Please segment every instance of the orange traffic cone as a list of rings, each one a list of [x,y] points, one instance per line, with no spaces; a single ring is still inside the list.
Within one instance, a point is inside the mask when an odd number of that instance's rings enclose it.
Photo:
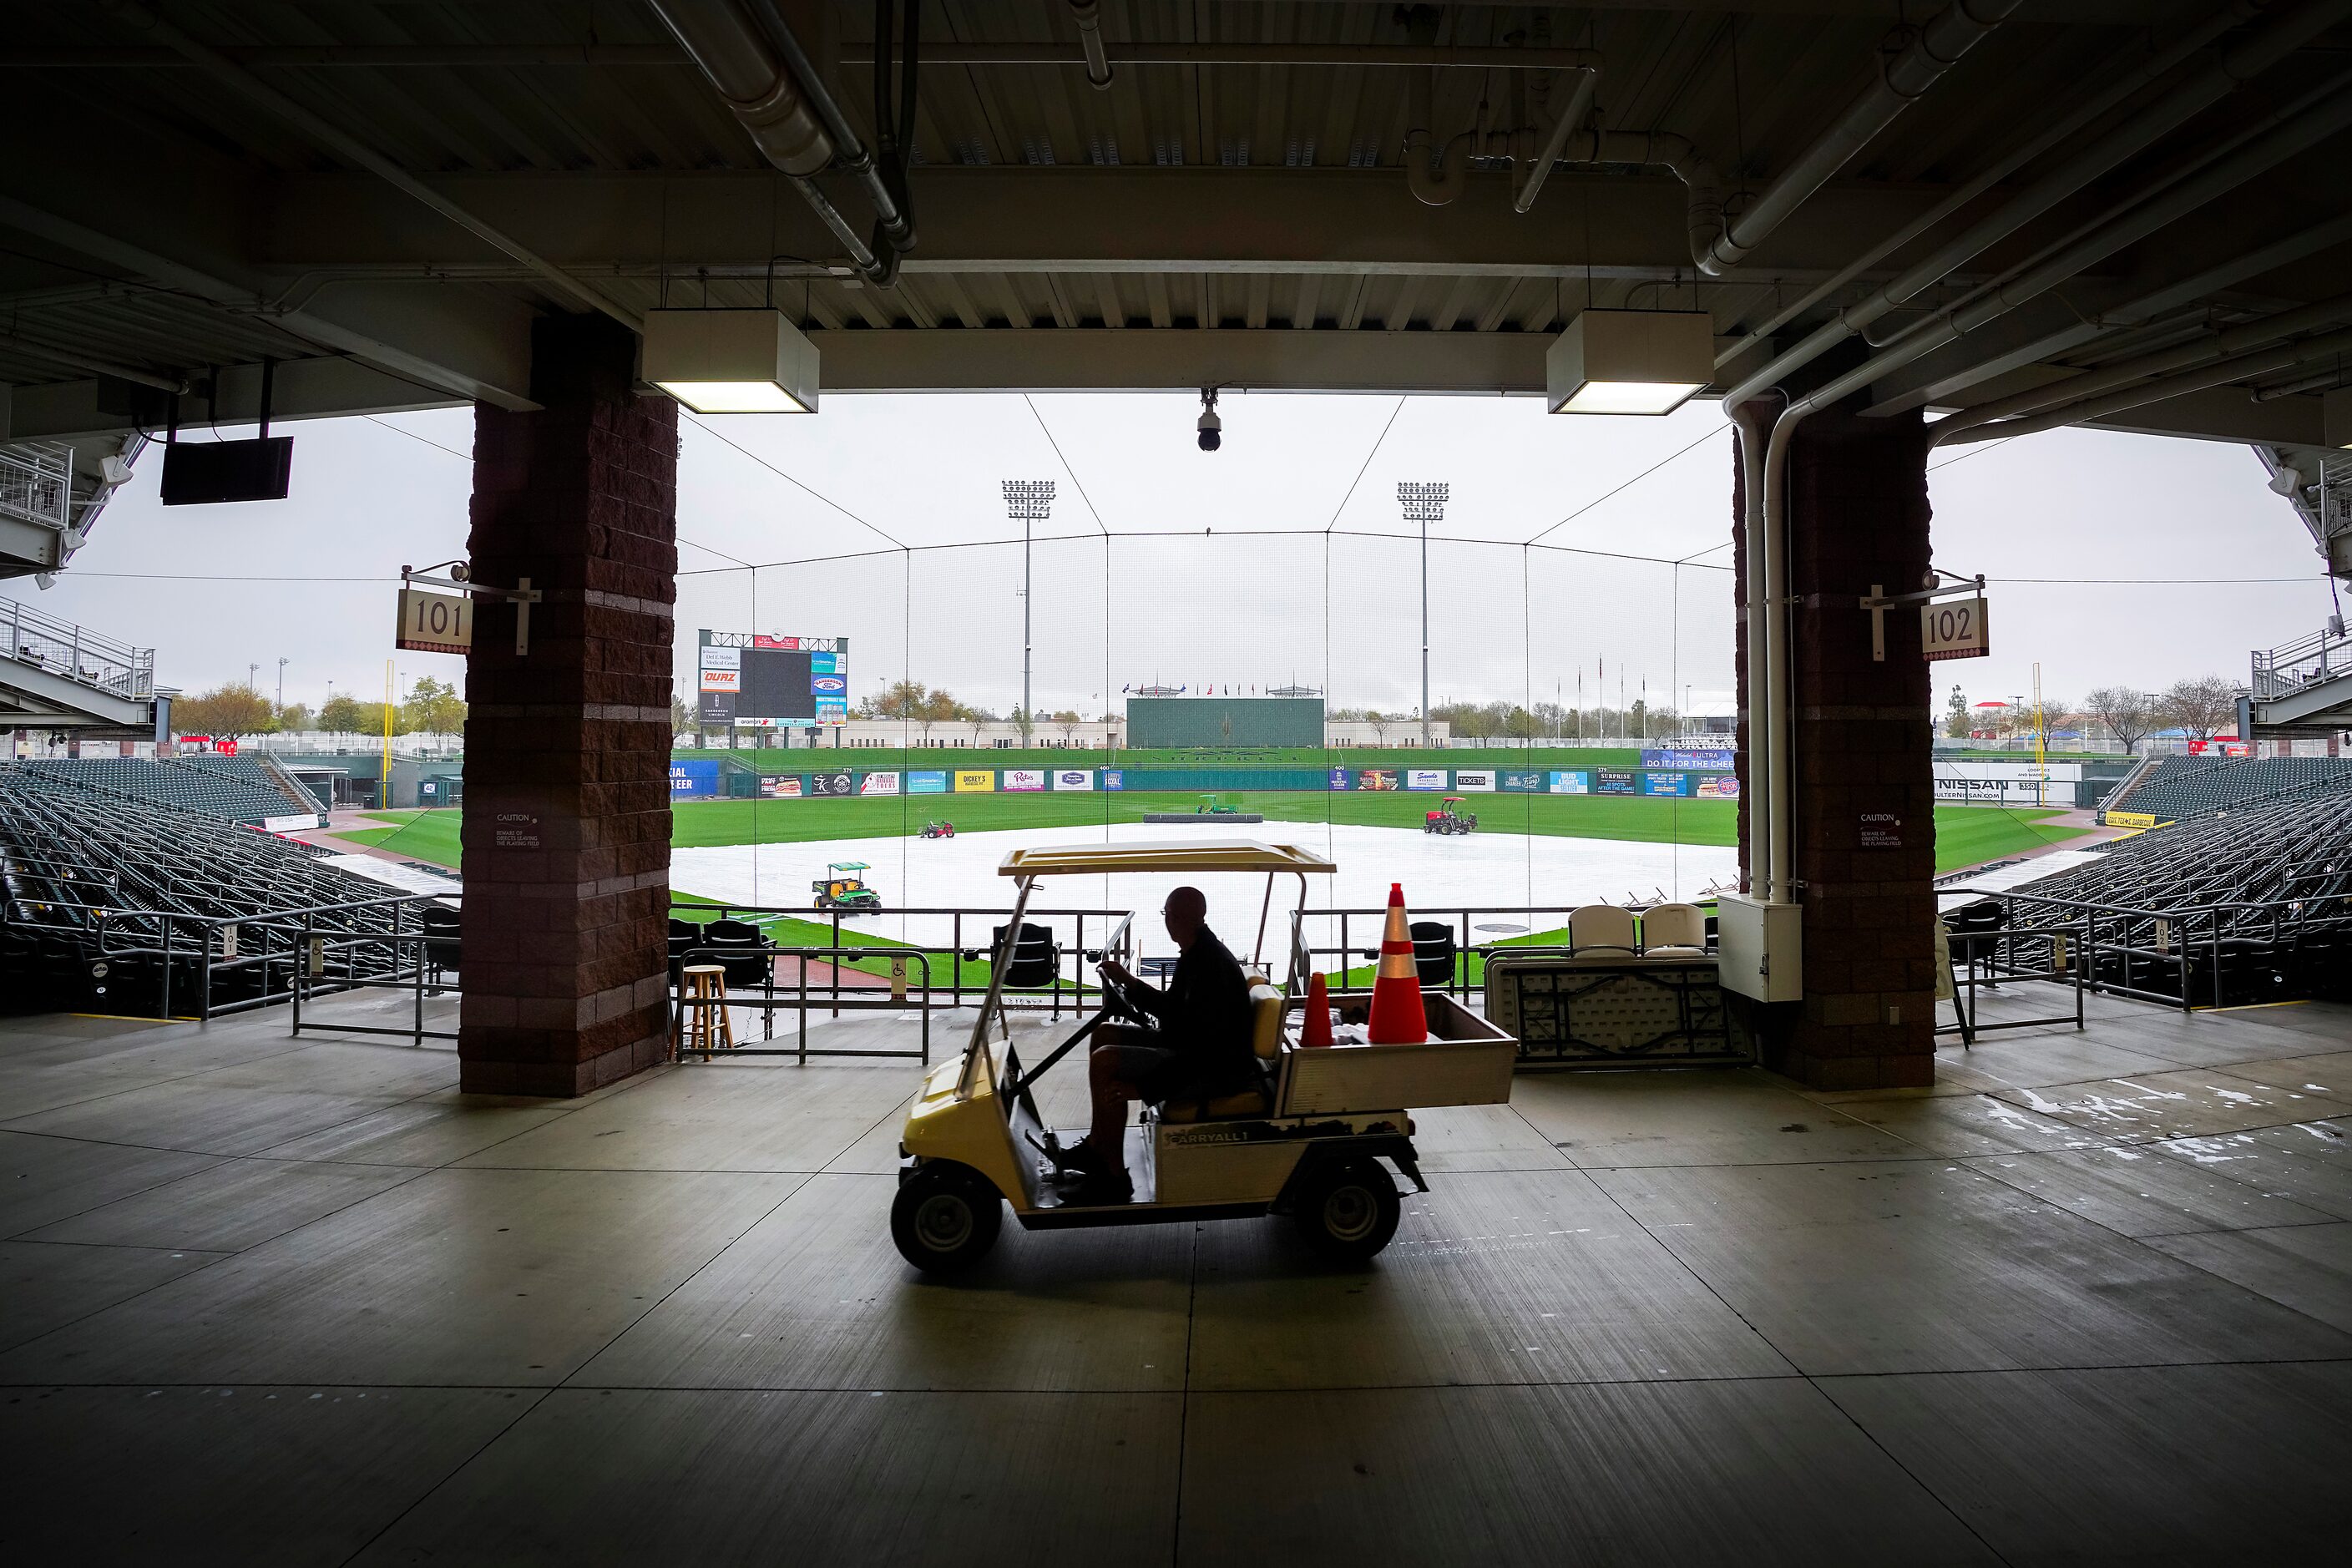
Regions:
[[[1401,884],[1392,884],[1370,1007],[1368,1033],[1369,1042],[1375,1045],[1421,1043],[1427,1037],[1426,1021]]]
[[[1334,1044],[1327,980],[1319,971],[1310,976],[1302,1024],[1300,1042],[1301,1048],[1328,1047]]]

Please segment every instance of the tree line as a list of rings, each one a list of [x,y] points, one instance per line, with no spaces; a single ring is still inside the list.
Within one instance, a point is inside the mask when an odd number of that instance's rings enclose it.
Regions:
[[[2179,680],[2158,692],[2117,685],[2093,689],[2079,704],[2045,697],[2042,705],[2043,731],[2090,721],[2104,725],[2127,752],[2158,731],[2176,729],[2200,742],[2234,730],[2239,700],[2246,688],[2219,674]],[[1948,738],[1966,739],[1981,726],[1961,689],[1955,685],[1948,700],[1944,729]],[[2010,709],[1997,722],[2004,733],[2032,733],[2031,710]]]
[[[209,690],[173,699],[172,725],[177,733],[238,738],[274,733],[318,731],[373,736],[385,733],[386,704],[342,695],[332,697],[315,710],[299,701],[280,706],[249,683],[226,683]],[[467,708],[453,684],[420,676],[404,700],[391,705],[391,730],[394,734],[462,732]]]

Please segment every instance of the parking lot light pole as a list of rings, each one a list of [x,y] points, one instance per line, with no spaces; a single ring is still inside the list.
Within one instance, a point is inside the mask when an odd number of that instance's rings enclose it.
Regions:
[[[1422,652],[1421,741],[1423,747],[1431,746],[1429,606],[1427,572],[1428,525],[1433,521],[1442,521],[1450,487],[1447,483],[1399,482],[1397,491],[1405,520],[1420,524]]]

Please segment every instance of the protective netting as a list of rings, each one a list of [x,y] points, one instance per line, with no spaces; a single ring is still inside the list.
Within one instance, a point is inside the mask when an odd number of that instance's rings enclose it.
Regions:
[[[751,769],[772,778],[699,837],[682,816],[672,883],[682,894],[803,908],[829,866],[855,861],[891,912],[849,920],[873,935],[936,944],[951,939],[945,918],[905,911],[1008,903],[995,864],[1009,845],[1216,831],[1216,824],[1149,825],[1152,813],[1260,815],[1231,832],[1299,843],[1339,863],[1318,905],[1369,908],[1399,881],[1416,910],[1444,911],[1469,944],[1544,935],[1573,904],[1687,899],[1735,879],[1736,796],[1726,766],[1643,760],[1733,710],[1726,433],[1713,409],[1569,434],[1529,402],[1252,397],[1225,395],[1226,450],[1192,449],[1192,402],[1155,397],[840,399],[817,421],[688,421],[681,498],[680,691],[693,706],[698,628],[846,639],[847,698],[861,716],[840,732],[705,735],[730,777]],[[1129,706],[1150,690],[1219,708],[1222,730],[1153,747],[1131,731]],[[1286,691],[1315,698],[1334,722],[1268,745],[1260,704]],[[1156,889],[1054,885],[1054,904],[1156,910]],[[1005,479],[1055,481],[1049,517],[1008,518]],[[1407,521],[1398,486],[1446,483],[1443,518]],[[893,461],[908,410],[924,415],[920,459]],[[1424,595],[1430,707],[1438,742],[1422,743]],[[1476,816],[1475,832],[1428,832],[1430,813]],[[855,801],[813,800],[845,773]],[[1255,929],[1255,909],[1212,916]],[[919,836],[948,820],[955,839]]]

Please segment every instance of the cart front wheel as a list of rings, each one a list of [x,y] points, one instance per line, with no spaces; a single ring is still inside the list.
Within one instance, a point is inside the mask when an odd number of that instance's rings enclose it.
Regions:
[[[927,1163],[899,1187],[891,1210],[892,1240],[909,1263],[929,1273],[950,1273],[968,1268],[991,1250],[1001,1230],[1003,1209],[998,1193],[978,1172],[949,1161]]]
[[[1401,1201],[1391,1178],[1376,1161],[1366,1159],[1337,1164],[1313,1173],[1304,1182],[1296,1200],[1293,1216],[1304,1240],[1313,1250],[1335,1262],[1358,1263],[1370,1259],[1388,1245],[1400,1223]]]

